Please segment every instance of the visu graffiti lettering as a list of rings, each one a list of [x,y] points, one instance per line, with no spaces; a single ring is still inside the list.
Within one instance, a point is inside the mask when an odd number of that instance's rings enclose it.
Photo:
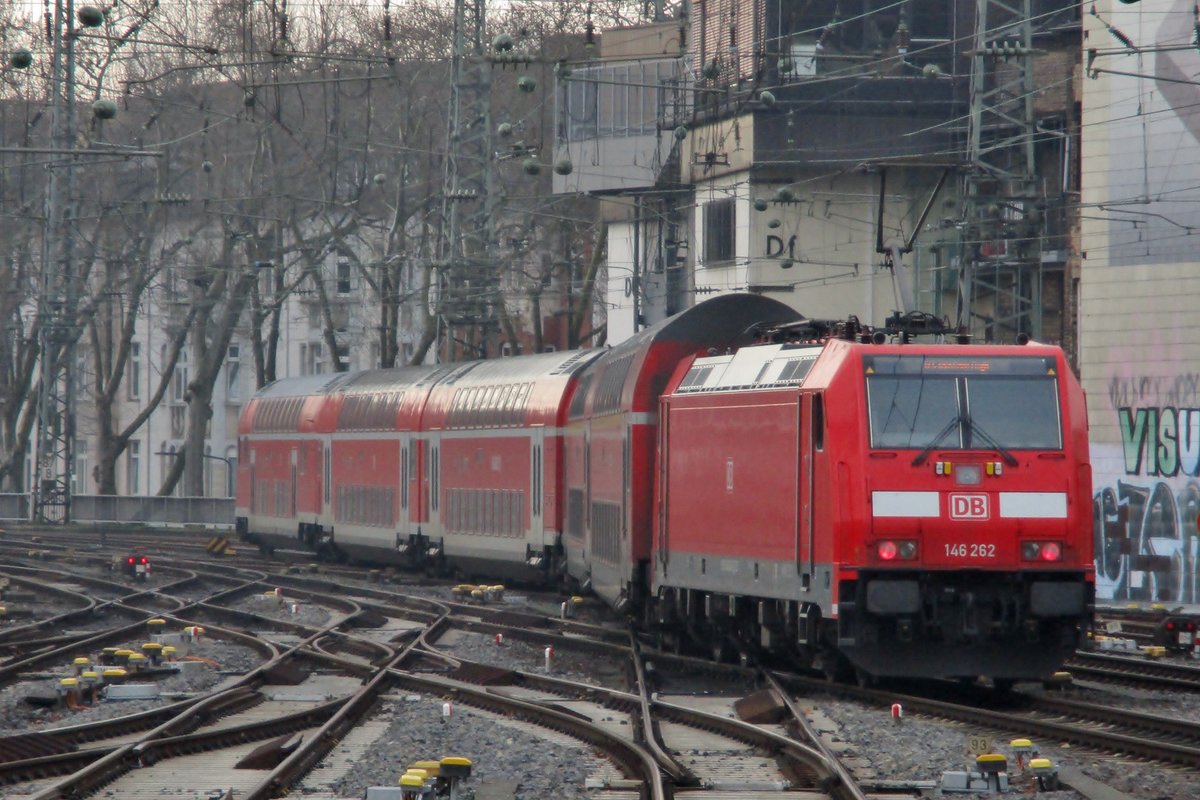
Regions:
[[[1117,409],[1126,474],[1155,476],[1200,475],[1200,408],[1180,409],[1168,407],[1160,408],[1140,408],[1122,407]]]

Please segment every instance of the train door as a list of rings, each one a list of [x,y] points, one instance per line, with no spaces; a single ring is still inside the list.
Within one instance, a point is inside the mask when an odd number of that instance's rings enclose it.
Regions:
[[[412,451],[412,437],[406,434],[400,434],[400,472],[398,492],[400,508],[398,528],[400,533],[406,535],[410,532],[410,524],[412,519],[410,511],[411,465],[410,459]]]
[[[814,510],[813,435],[812,425],[807,422],[812,420],[812,406],[814,395],[804,394],[798,398],[796,427],[799,440],[799,456],[797,468],[798,504],[796,520],[796,537],[795,550],[796,564],[802,590],[806,591],[810,589],[815,566],[813,562]]]
[[[540,548],[554,542],[544,542],[546,538],[543,507],[545,474],[544,467],[544,429],[536,428],[532,430],[530,462],[531,466],[529,501],[529,540],[533,547]]]
[[[332,470],[331,440],[327,438],[323,443],[322,451],[322,481],[321,504],[321,517],[323,521],[331,520],[331,512],[330,508],[331,500]]]
[[[435,435],[431,435],[426,443],[427,451],[425,462],[425,471],[423,479],[426,517],[428,524],[427,535],[432,536],[436,534],[440,536],[442,531],[440,521],[440,482],[441,475],[440,466],[440,439]]]
[[[583,427],[583,545],[582,549],[585,568],[590,576],[591,550],[593,545],[592,528],[592,486],[591,477],[592,473],[591,456],[591,420],[587,419]]]
[[[297,504],[296,499],[297,495],[298,463],[298,451],[296,447],[290,449],[290,486],[288,504],[289,517],[295,519],[297,511]]]

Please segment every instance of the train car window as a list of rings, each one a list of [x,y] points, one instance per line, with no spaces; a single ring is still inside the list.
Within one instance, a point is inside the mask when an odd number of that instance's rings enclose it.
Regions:
[[[819,394],[814,394],[812,400],[811,420],[812,430],[812,439],[814,450],[823,451],[824,447],[824,438],[825,424],[823,402],[823,395]]]
[[[573,396],[568,411],[568,417],[571,419],[581,418],[584,413],[587,396],[590,388],[592,377],[590,373],[584,377],[579,383]]]
[[[872,446],[878,448],[919,449],[927,446],[939,438],[938,446],[961,447],[962,441],[959,432],[953,429],[947,430],[947,424],[958,417],[958,401],[956,380],[952,378],[911,378],[878,375],[869,377],[867,382]]]
[[[982,381],[978,379],[966,381],[970,425],[966,426],[970,446],[989,448],[987,438],[991,437],[1001,446],[1011,449],[1062,449],[1061,424],[1056,382],[1053,378],[1035,377],[997,378]]]
[[[496,403],[496,424],[500,426],[508,426],[512,425],[511,414],[512,403],[515,387],[509,383],[500,388],[499,394]]]
[[[864,357],[872,447],[914,449],[938,447],[946,449],[1062,449],[1062,439],[1055,360],[1038,356],[994,357],[940,357],[908,355]]]

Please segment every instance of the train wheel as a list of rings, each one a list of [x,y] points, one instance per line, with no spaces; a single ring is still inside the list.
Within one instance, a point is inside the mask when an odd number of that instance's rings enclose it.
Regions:
[[[856,671],[846,657],[831,648],[823,651],[819,657],[819,666],[827,681],[833,683],[849,683],[857,679]]]

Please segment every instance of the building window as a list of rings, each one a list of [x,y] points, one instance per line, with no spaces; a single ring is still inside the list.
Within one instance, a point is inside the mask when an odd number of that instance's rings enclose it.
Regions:
[[[302,343],[300,346],[301,362],[301,375],[314,375],[323,373],[323,349],[321,343]]]
[[[349,345],[339,344],[336,349],[335,356],[335,369],[340,372],[349,370],[350,362],[350,349]]]
[[[72,477],[74,484],[71,488],[72,493],[85,494],[88,487],[88,440],[77,436],[74,442],[74,473]]]
[[[735,198],[728,198],[704,204],[704,262],[709,263],[731,261],[734,257],[735,225]]]
[[[339,259],[336,266],[336,287],[338,295],[345,295],[351,293],[351,265],[349,259]]]
[[[240,345],[236,343],[231,343],[228,348],[226,366],[226,396],[228,400],[237,400],[241,399],[240,378]]]
[[[126,490],[128,494],[140,494],[140,441],[133,440],[129,442],[126,450],[127,460]]]
[[[140,390],[141,378],[141,345],[137,342],[131,342],[127,366],[127,399],[132,400],[140,400],[141,394]]]
[[[173,438],[181,439],[184,438],[186,429],[186,414],[187,406],[182,404],[170,405],[170,414],[171,434]]]
[[[187,361],[187,354],[186,350],[181,350],[174,371],[172,380],[171,395],[172,403],[181,404],[186,402],[186,394],[189,381],[189,367]]]
[[[501,348],[501,357],[508,357],[513,355],[514,351],[512,343],[506,341],[502,343]]]

